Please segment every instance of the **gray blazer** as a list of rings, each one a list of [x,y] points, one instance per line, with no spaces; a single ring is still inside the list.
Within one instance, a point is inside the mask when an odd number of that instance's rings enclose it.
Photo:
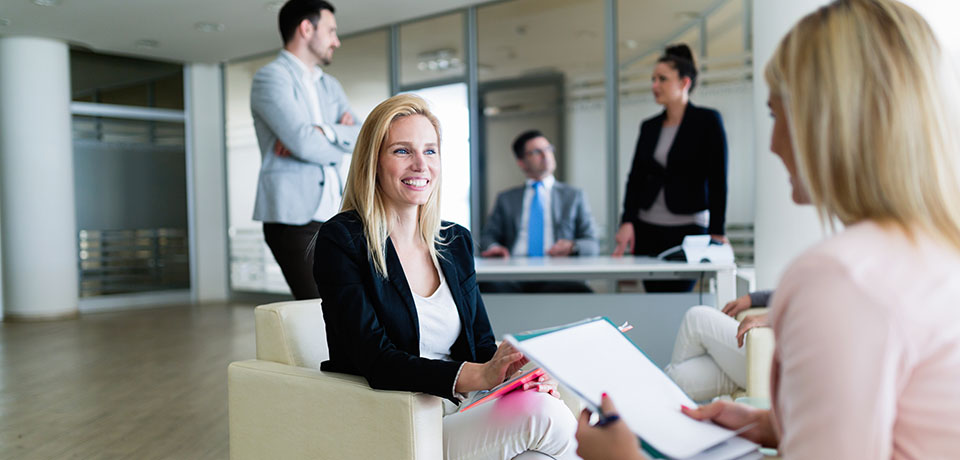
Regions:
[[[599,250],[596,226],[591,215],[585,195],[582,190],[556,181],[552,187],[551,198],[553,233],[556,240],[565,239],[574,241],[578,255],[597,255]],[[510,249],[513,248],[522,223],[523,198],[525,186],[520,186],[499,193],[494,208],[483,229],[481,236],[481,247],[485,250],[495,243]]]
[[[323,120],[336,133],[336,142],[332,143],[313,125],[305,91],[299,77],[301,68],[282,52],[275,60],[258,70],[254,76],[251,92],[251,108],[262,161],[259,175],[253,219],[257,221],[301,225],[311,221],[319,205],[324,184],[324,165],[339,166],[343,154],[352,153],[361,124],[359,119],[351,112],[357,124],[351,126],[336,124],[344,113],[351,110],[340,83],[326,72],[319,82],[317,89]],[[274,154],[274,145],[278,139],[291,151],[291,157],[281,157]]]

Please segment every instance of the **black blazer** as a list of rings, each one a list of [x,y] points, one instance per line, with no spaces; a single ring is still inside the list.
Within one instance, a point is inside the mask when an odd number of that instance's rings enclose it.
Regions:
[[[666,115],[665,111],[658,116],[645,120],[642,124],[631,171],[628,177],[622,222],[635,222],[640,209],[647,209],[653,204],[659,191],[664,188],[667,209],[676,214],[692,214],[706,209],[710,210],[709,234],[724,235],[727,189],[727,145],[721,116],[716,110],[698,107],[689,102],[668,155],[666,169],[653,158]]]
[[[438,245],[440,266],[458,309],[461,322],[461,333],[451,349],[452,361],[433,360],[419,357],[419,322],[414,300],[395,249],[389,237],[386,244],[386,262],[389,279],[380,277],[369,257],[362,223],[357,212],[349,211],[335,216],[322,225],[317,238],[315,250],[314,273],[322,302],[330,359],[321,364],[321,370],[359,375],[365,377],[372,388],[378,389],[422,392],[453,400],[453,385],[462,362],[487,362],[498,348],[477,286],[473,252],[474,245],[469,231],[458,225],[445,222],[441,234],[446,245]]]

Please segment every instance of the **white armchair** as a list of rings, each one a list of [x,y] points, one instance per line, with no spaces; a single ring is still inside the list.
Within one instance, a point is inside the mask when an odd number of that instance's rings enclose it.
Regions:
[[[234,460],[271,458],[302,459],[384,458],[418,460],[442,460],[442,400],[434,396],[408,392],[372,390],[363,377],[320,371],[319,364],[328,357],[323,317],[319,300],[275,303],[256,307],[257,359],[230,363],[228,371],[230,457]],[[569,392],[562,392],[569,407],[578,415],[581,403]]]
[[[230,456],[233,460],[275,458],[294,459],[347,458],[442,459],[442,401],[434,396],[405,392],[372,390],[362,377],[319,371],[319,364],[328,357],[324,324],[319,300],[266,304],[256,308],[257,359],[231,363],[228,372]]]

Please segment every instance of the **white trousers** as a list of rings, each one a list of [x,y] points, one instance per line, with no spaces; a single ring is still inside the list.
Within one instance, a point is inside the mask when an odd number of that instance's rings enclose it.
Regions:
[[[510,460],[524,453],[523,458],[563,459],[575,458],[576,442],[574,438],[577,422],[570,410],[561,400],[548,394],[531,391],[514,391],[494,401],[485,403],[464,412],[445,415],[443,419],[443,448],[445,460]],[[445,414],[453,404],[444,400]]]
[[[738,347],[736,337],[738,322],[715,308],[707,306],[696,306],[689,309],[684,316],[678,333],[670,364],[663,370],[695,401],[707,401],[719,395],[728,394],[746,386],[746,353],[744,348]]]

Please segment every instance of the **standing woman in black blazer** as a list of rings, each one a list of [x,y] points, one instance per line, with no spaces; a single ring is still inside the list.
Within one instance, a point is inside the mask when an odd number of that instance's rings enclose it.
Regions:
[[[652,77],[652,89],[656,102],[665,107],[663,113],[642,122],[631,171],[628,177],[621,225],[615,237],[616,246],[613,255],[620,256],[626,253],[655,256],[667,249],[681,244],[685,235],[710,234],[714,240],[725,242],[724,229],[727,193],[727,144],[721,117],[716,110],[694,106],[688,99],[695,85],[698,73],[691,50],[684,43],[667,48],[656,64]],[[648,292],[690,291],[694,281],[675,281],[648,281],[643,284]]]
[[[548,383],[532,386],[539,391],[520,391],[461,413],[455,411],[464,394],[494,387],[518,371],[527,360],[506,342],[497,346],[477,287],[471,234],[461,226],[440,220],[441,163],[439,122],[420,97],[399,94],[376,106],[361,129],[347,180],[341,213],[328,220],[321,228],[316,239],[314,274],[322,301],[330,358],[321,364],[321,370],[362,375],[374,389],[423,392],[444,398],[443,447],[445,459],[509,459],[531,449],[557,458],[570,450],[576,423],[572,413],[555,395],[554,387]]]

